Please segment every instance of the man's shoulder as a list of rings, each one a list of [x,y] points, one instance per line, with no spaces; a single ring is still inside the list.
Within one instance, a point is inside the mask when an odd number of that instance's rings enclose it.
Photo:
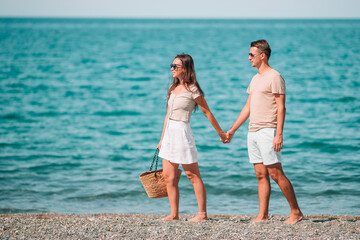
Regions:
[[[275,69],[271,69],[270,74],[268,76],[269,81],[272,80],[270,81],[275,81],[273,80],[278,81],[285,82],[285,80],[281,74],[276,70]]]
[[[275,76],[281,76],[281,74],[276,70],[272,68],[270,71],[271,74]]]

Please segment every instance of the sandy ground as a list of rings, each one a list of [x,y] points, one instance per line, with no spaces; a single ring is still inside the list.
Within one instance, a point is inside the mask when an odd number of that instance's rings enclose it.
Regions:
[[[274,215],[268,222],[262,223],[251,223],[251,219],[256,217],[252,215],[209,215],[210,220],[203,222],[190,222],[186,220],[194,216],[186,215],[180,215],[180,221],[157,221],[161,217],[165,215],[139,214],[60,214],[47,213],[43,214],[4,214],[0,215],[0,239],[360,239],[360,216],[334,216],[328,215],[312,216],[305,216],[304,220],[294,225],[288,225],[283,223],[287,216]]]

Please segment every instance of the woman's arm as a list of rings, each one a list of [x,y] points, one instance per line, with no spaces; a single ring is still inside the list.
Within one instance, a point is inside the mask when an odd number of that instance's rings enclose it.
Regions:
[[[165,117],[164,122],[163,129],[160,141],[157,146],[158,149],[160,150],[164,134],[166,126],[167,126],[169,111],[169,106],[167,109],[167,113]]]
[[[200,96],[195,99],[194,99],[202,111],[203,113],[208,119],[220,137],[220,139],[223,143],[226,139],[226,135],[223,131],[215,118],[211,112],[207,103],[204,97],[205,96]]]

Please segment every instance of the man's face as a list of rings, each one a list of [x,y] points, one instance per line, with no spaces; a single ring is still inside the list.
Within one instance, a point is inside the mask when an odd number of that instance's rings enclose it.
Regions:
[[[251,47],[249,52],[249,56],[248,59],[250,60],[252,67],[259,67],[261,64],[261,57],[262,53],[260,52],[258,48],[254,47]]]

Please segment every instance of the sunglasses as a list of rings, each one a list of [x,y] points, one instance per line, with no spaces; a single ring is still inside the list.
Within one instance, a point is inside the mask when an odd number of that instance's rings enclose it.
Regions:
[[[257,55],[252,54],[254,53],[249,53],[249,57],[253,58],[257,56],[263,54],[261,53]]]
[[[170,64],[170,68],[174,68],[174,70],[178,68],[182,68],[182,66],[174,64]]]

